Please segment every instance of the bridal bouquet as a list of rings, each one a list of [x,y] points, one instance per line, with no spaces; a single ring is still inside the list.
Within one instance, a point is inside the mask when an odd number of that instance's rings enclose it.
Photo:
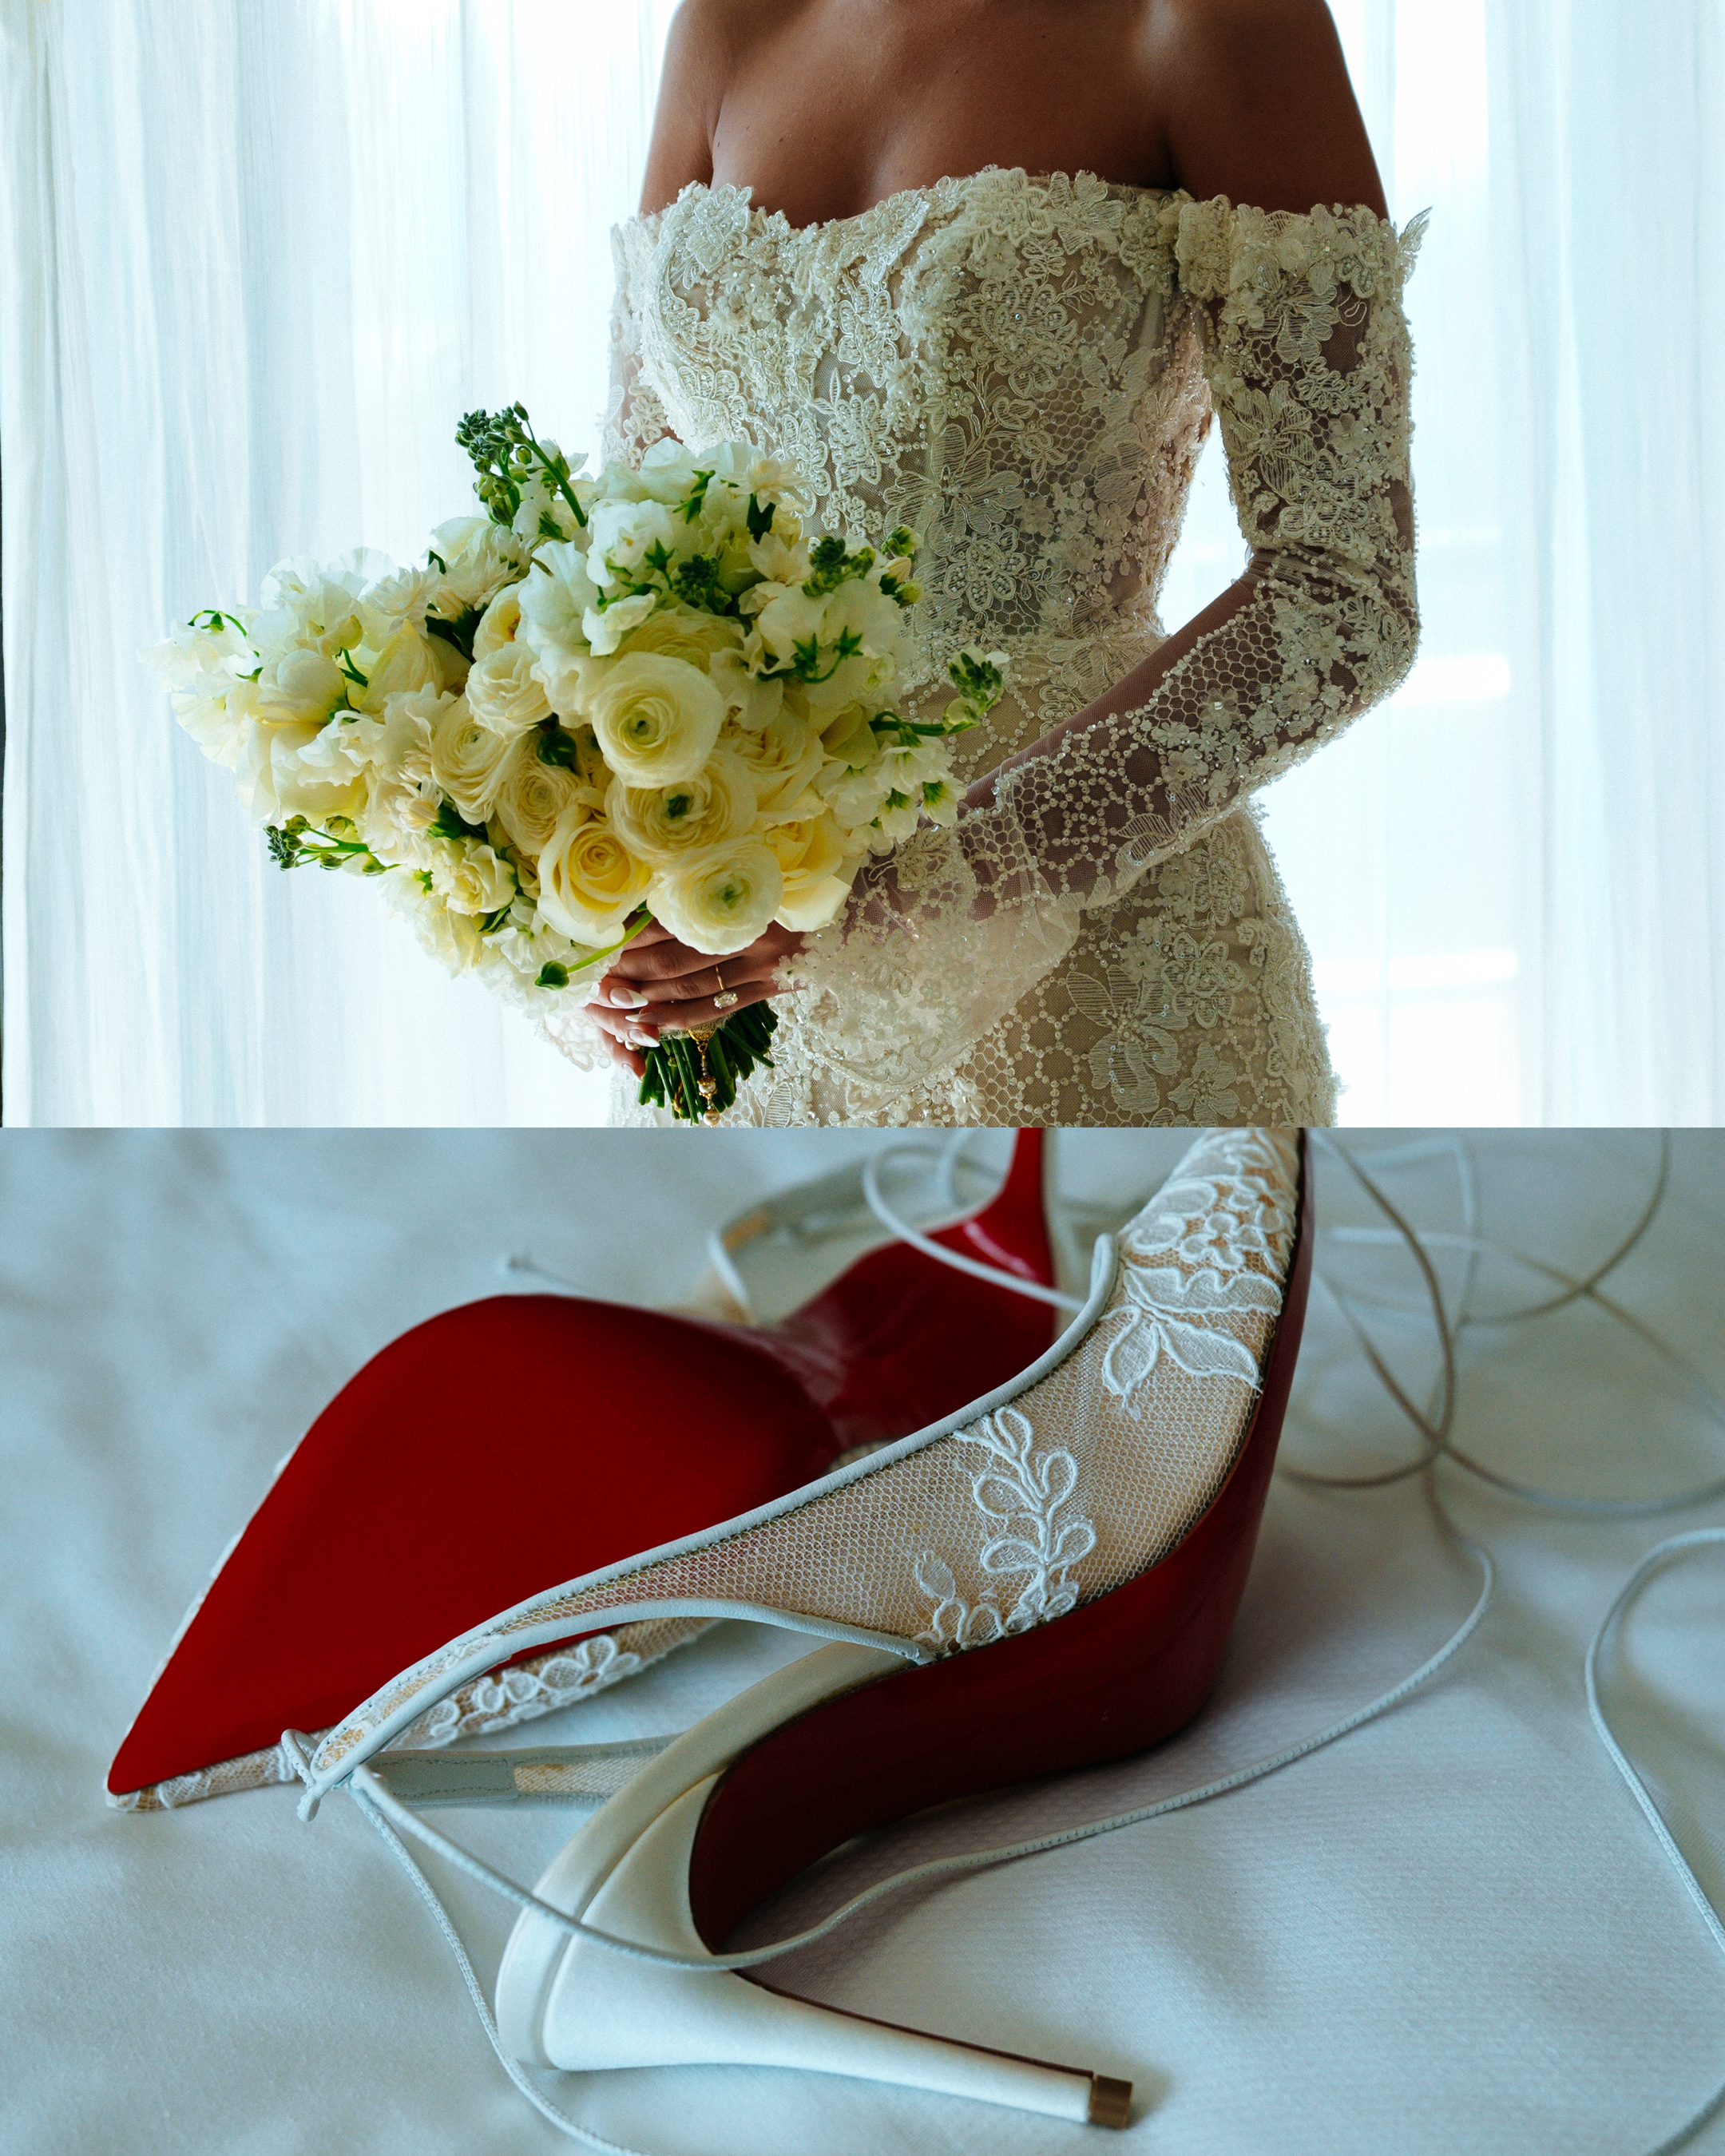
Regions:
[[[911,721],[896,701],[916,541],[901,526],[876,550],[802,531],[805,492],[793,466],[737,442],[695,452],[670,439],[593,479],[533,431],[520,404],[500,414],[470,413],[457,429],[485,511],[438,526],[424,567],[407,568],[363,550],[330,564],[287,561],[269,574],[256,607],[206,609],[146,655],[165,673],[178,719],[211,758],[232,768],[241,798],[284,869],[311,864],[377,878],[444,964],[543,1014],[588,998],[610,957],[649,920],[716,959],[745,947],[773,922],[807,932],[834,919],[861,863],[929,819],[957,817],[949,740],[999,700],[1004,656],[965,651],[947,669],[957,693],[937,720]],[[722,1110],[767,1047],[775,1021],[764,1003],[651,1050],[641,1094],[688,1119]]]

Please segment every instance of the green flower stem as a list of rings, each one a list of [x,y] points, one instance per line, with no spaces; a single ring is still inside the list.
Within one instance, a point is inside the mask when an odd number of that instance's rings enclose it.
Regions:
[[[688,1033],[667,1031],[656,1045],[644,1052],[645,1069],[637,1098],[641,1104],[666,1106],[678,1121],[694,1122],[706,1120],[710,1106],[701,1090],[704,1078],[714,1087],[710,1112],[719,1116],[734,1104],[739,1085],[750,1075],[757,1063],[771,1068],[773,1063],[768,1050],[778,1020],[764,1000],[735,1014],[710,1034],[703,1045]]]

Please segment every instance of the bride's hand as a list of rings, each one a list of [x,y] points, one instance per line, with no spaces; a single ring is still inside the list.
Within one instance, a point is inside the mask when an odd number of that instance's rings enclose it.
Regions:
[[[778,973],[782,960],[803,948],[801,934],[774,926],[745,949],[716,960],[680,942],[659,924],[652,923],[640,932],[612,962],[588,1011],[608,1038],[613,1057],[639,1077],[645,1072],[642,1047],[655,1045],[660,1027],[685,1028],[720,1024],[736,1010],[782,992]],[[714,998],[722,993],[728,999],[722,1009],[715,1009]]]

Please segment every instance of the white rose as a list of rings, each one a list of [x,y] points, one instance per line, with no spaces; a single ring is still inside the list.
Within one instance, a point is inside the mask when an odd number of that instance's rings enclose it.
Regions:
[[[755,788],[747,768],[738,758],[720,748],[696,778],[658,788],[636,788],[614,779],[607,798],[607,813],[620,836],[634,853],[656,867],[670,868],[701,853],[734,844],[751,830],[756,818]]]
[[[521,737],[500,735],[477,720],[464,697],[456,697],[441,711],[430,740],[430,764],[436,782],[468,823],[483,825],[507,776],[511,761],[523,752]]]
[[[683,942],[704,953],[719,957],[746,947],[764,932],[783,901],[783,876],[778,860],[762,839],[751,838],[721,852],[701,855],[686,868],[655,877],[648,897],[655,917]]]
[[[536,859],[550,844],[558,822],[566,813],[583,804],[589,815],[598,814],[601,802],[570,769],[543,762],[536,753],[528,753],[512,763],[496,798],[493,814],[510,841],[525,855]]]
[[[630,787],[660,788],[696,778],[714,750],[724,716],[724,701],[704,672],[684,660],[656,654],[630,654],[616,660],[591,693],[587,714],[609,767]]]
[[[766,823],[806,818],[817,805],[806,798],[822,767],[825,754],[821,737],[805,721],[788,711],[783,711],[755,732],[732,724],[721,735],[722,747],[742,760],[755,785],[757,817]]]
[[[779,863],[783,879],[783,896],[773,917],[783,927],[809,934],[828,925],[842,908],[850,891],[844,837],[832,816],[777,824],[762,835]]]
[[[473,644],[474,661],[477,662],[513,641],[517,634],[521,615],[522,585],[516,584],[504,588],[490,603],[475,629]]]
[[[434,891],[454,911],[475,916],[491,914],[514,897],[517,886],[514,872],[489,844],[463,842],[438,844],[434,850],[431,870]]]
[[[620,938],[628,917],[642,901],[650,880],[650,870],[632,855],[604,819],[593,819],[582,806],[567,810],[538,860],[538,911],[554,928],[576,942],[598,948]]]
[[[500,735],[516,735],[529,730],[552,715],[552,707],[542,684],[535,675],[533,654],[519,643],[508,643],[475,662],[467,677],[465,691],[474,716]]]

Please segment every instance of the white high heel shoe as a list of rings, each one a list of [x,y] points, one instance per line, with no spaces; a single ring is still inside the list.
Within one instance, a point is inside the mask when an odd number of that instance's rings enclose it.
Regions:
[[[571,2070],[715,2061],[810,2066],[1119,2127],[1128,2122],[1130,2085],[1089,2069],[1023,2059],[788,1999],[742,1974],[783,1948],[727,1956],[725,1938],[778,1887],[858,1831],[957,1796],[1137,1752],[1183,1726],[1210,1691],[1246,1575],[1296,1356],[1312,1236],[1292,1134],[1230,1131],[1204,1138],[1117,1244],[1099,1243],[1090,1297],[1064,1336],[1017,1378],[920,1433],[742,1517],[537,1595],[429,1657],[360,1707],[305,1760],[306,1812],[339,1783],[447,1851],[392,1794],[382,1748],[443,1694],[542,1640],[655,1614],[743,1614],[826,1637],[829,1643],[728,1702],[660,1753],[575,1835],[524,1902],[498,1981],[500,2045],[516,2060]]]

